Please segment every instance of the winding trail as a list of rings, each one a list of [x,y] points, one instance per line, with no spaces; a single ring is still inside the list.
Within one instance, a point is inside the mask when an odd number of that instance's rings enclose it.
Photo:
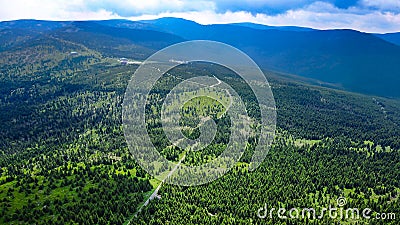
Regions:
[[[218,82],[218,83],[210,86],[211,88],[216,86],[222,83],[222,81],[218,79],[218,78],[213,75],[213,76]]]
[[[131,221],[135,217],[140,213],[144,206],[147,206],[150,202],[152,200],[157,197],[158,199],[159,197],[158,192],[160,189],[165,180],[173,174],[185,159],[186,153],[184,153],[182,157],[176,165],[161,182],[154,191],[144,203],[136,212],[133,217],[130,218],[126,224],[126,225],[130,225]],[[226,110],[227,112],[229,109],[232,105],[232,100],[233,102],[232,96],[229,91],[228,89],[223,89],[221,90],[225,90],[230,99],[229,104],[229,105]],[[217,78],[217,77],[213,75],[213,76],[217,81],[217,83],[208,86],[209,87],[212,88],[221,84],[223,82]],[[177,77],[169,73],[165,73],[168,75],[181,80],[185,80],[185,79]],[[203,86],[207,86],[208,85],[206,85],[191,81],[187,81]],[[176,146],[182,139],[173,144]],[[153,68],[158,70],[159,71],[161,70],[158,68],[153,67]],[[216,216],[211,214],[210,216]]]
[[[158,186],[150,196],[145,202],[137,211],[134,215],[136,218],[138,214],[140,211],[141,213],[142,208],[150,203],[150,201],[157,197],[158,197],[158,192],[165,180],[173,174],[181,164],[182,162],[185,158],[186,154],[184,154],[182,158],[181,158],[177,164],[168,174],[161,182]],[[131,221],[131,218],[127,224],[128,225],[129,225]]]

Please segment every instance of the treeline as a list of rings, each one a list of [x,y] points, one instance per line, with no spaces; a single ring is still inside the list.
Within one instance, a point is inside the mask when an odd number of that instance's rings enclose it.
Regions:
[[[155,181],[136,164],[126,145],[122,127],[122,105],[125,88],[136,66],[121,66],[113,59],[102,57],[100,53],[86,49],[83,55],[76,57],[64,54],[80,48],[75,45],[54,39],[29,43],[13,52],[1,52],[0,81],[0,195],[0,223],[9,224],[23,223],[36,224],[120,224],[134,214]],[[267,222],[256,217],[257,210],[266,203],[270,206],[300,207],[327,206],[334,203],[337,197],[344,196],[349,199],[349,206],[368,207],[377,212],[399,212],[399,144],[400,105],[399,101],[371,97],[300,84],[295,82],[272,79],[271,84],[277,106],[279,135],[266,160],[256,172],[248,173],[247,166],[258,137],[251,137],[249,146],[237,167],[221,178],[209,184],[188,188],[166,185],[160,190],[161,200],[152,202],[131,224],[279,224],[330,223],[338,221],[282,221],[276,218]],[[173,71],[178,78],[164,77],[153,91],[150,102],[162,100],[179,79],[197,75],[214,75],[233,86],[245,102],[250,115],[257,120],[260,116],[259,108],[254,96],[243,81],[229,71],[220,67],[199,64],[178,68]],[[218,156],[228,142],[230,122],[228,117],[217,118],[218,131],[215,141],[202,152],[189,152],[183,163],[190,165],[200,165]],[[178,160],[182,150],[174,147],[167,141],[159,121],[160,115],[147,110],[148,130],[155,145],[169,160]],[[199,122],[194,113],[184,111],[187,121],[181,124],[194,125]],[[17,57],[29,53],[33,59]],[[199,134],[195,132],[186,134],[194,138]],[[97,39],[92,45],[104,43]],[[305,139],[300,144],[296,139]],[[209,108],[217,111],[223,108]]]
[[[136,224],[256,224],[321,224],[346,223],[350,220],[331,219],[326,215],[322,220],[294,219],[281,219],[277,217],[262,219],[257,216],[257,211],[266,204],[269,209],[273,208],[300,209],[313,207],[319,212],[324,207],[338,207],[336,201],[341,196],[346,198],[348,204],[342,208],[369,208],[373,211],[372,216],[377,212],[385,212],[400,213],[398,197],[400,193],[399,188],[399,165],[400,156],[398,152],[386,153],[377,153],[370,157],[365,153],[358,153],[347,148],[345,142],[327,139],[316,144],[299,145],[288,136],[283,135],[275,143],[270,151],[266,160],[255,172],[248,172],[245,165],[239,165],[226,175],[211,183],[194,187],[182,187],[171,185],[164,185],[160,192],[162,198],[151,203],[138,217],[132,221]],[[367,220],[362,218],[353,222],[361,224],[367,223],[382,224],[397,224],[399,219],[387,220]]]

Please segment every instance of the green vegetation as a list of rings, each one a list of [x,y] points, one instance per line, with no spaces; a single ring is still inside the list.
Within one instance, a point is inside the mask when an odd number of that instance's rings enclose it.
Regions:
[[[306,84],[282,78],[277,74],[266,71],[277,103],[277,137],[264,163],[255,172],[248,172],[247,168],[258,136],[251,136],[248,146],[240,162],[223,177],[211,183],[193,187],[181,187],[163,184],[159,192],[162,198],[151,201],[136,217],[132,216],[160,183],[138,166],[127,147],[122,129],[121,106],[125,89],[137,65],[120,65],[115,57],[130,53],[122,50],[136,51],[134,55],[146,56],[150,50],[124,39],[120,46],[113,38],[114,48],[104,50],[102,35],[89,42],[90,33],[56,32],[57,35],[42,35],[28,42],[21,42],[0,52],[0,224],[121,224],[132,218],[131,224],[329,224],[336,222],[329,219],[309,221],[303,220],[259,219],[256,211],[266,203],[269,207],[329,207],[340,196],[346,197],[349,207],[370,208],[375,212],[393,212],[399,217],[395,220],[358,220],[359,224],[398,224],[400,215],[399,197],[400,189],[400,102],[396,100],[355,94]],[[219,66],[201,63],[177,67],[159,81],[151,93],[146,111],[148,131],[158,151],[171,161],[178,161],[185,153],[167,140],[160,123],[161,104],[171,89],[183,79],[199,75],[215,76],[233,87],[243,99],[250,116],[257,122],[261,117],[254,95],[245,83],[229,70]],[[230,136],[230,117],[223,114],[228,97],[220,96],[218,102],[209,98],[195,98],[183,107],[181,124],[186,136],[196,138],[199,134],[198,126],[204,116],[211,116],[217,124],[217,134],[211,145],[202,151],[187,153],[183,163],[187,165],[199,165],[214,159],[223,151]],[[346,224],[355,221],[339,221]],[[74,50],[80,54],[71,55]]]

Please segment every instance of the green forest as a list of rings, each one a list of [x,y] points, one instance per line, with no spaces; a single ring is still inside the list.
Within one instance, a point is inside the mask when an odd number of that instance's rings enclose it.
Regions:
[[[151,49],[126,41],[111,40],[116,46],[103,50],[104,41],[101,37],[89,41],[83,36],[74,36],[70,33],[56,33],[49,35],[42,35],[30,41],[19,39],[10,47],[0,47],[0,224],[218,224],[399,224],[400,218],[400,100],[353,93],[310,84],[267,70],[263,70],[269,82],[276,102],[277,126],[275,139],[264,162],[254,172],[248,169],[253,150],[257,143],[256,134],[249,138],[247,147],[239,162],[224,176],[208,184],[186,187],[163,183],[158,192],[159,198],[155,198],[147,205],[143,205],[161,182],[140,167],[129,150],[125,139],[122,121],[122,105],[127,85],[138,64],[123,65],[118,60],[122,55],[133,61],[150,53]],[[185,153],[182,163],[188,165],[201,165],[217,157],[224,150],[230,135],[230,117],[222,113],[227,110],[220,102],[205,98],[194,99],[182,108],[182,133],[193,140],[199,136],[200,117],[209,116],[217,123],[216,137],[210,145],[202,151],[188,152],[172,145],[163,133],[160,121],[161,104],[170,90],[183,79],[203,75],[217,78],[231,85],[243,99],[250,116],[257,122],[260,118],[260,112],[253,94],[243,80],[228,70],[212,64],[198,63],[174,68],[155,85],[146,108],[147,128],[153,144],[166,159],[177,163]],[[304,219],[259,218],[257,211],[266,205],[270,208],[321,208],[336,204],[340,196],[347,200],[346,208],[372,209],[371,219],[360,218],[347,220],[338,218]],[[378,220],[374,218],[377,213],[393,213],[396,217]],[[220,101],[228,101],[224,96],[220,96]]]

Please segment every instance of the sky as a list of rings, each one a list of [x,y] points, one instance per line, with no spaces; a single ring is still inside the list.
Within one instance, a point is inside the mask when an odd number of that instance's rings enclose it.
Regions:
[[[381,33],[400,32],[400,0],[322,0],[318,1],[312,0],[121,0],[117,1],[113,0],[0,0],[0,21],[23,19],[58,20],[74,20],[127,19],[133,20],[152,19],[163,17],[177,17],[195,21],[202,24],[232,23],[239,22],[249,22],[277,26],[299,26],[320,29],[352,29],[367,32]]]

